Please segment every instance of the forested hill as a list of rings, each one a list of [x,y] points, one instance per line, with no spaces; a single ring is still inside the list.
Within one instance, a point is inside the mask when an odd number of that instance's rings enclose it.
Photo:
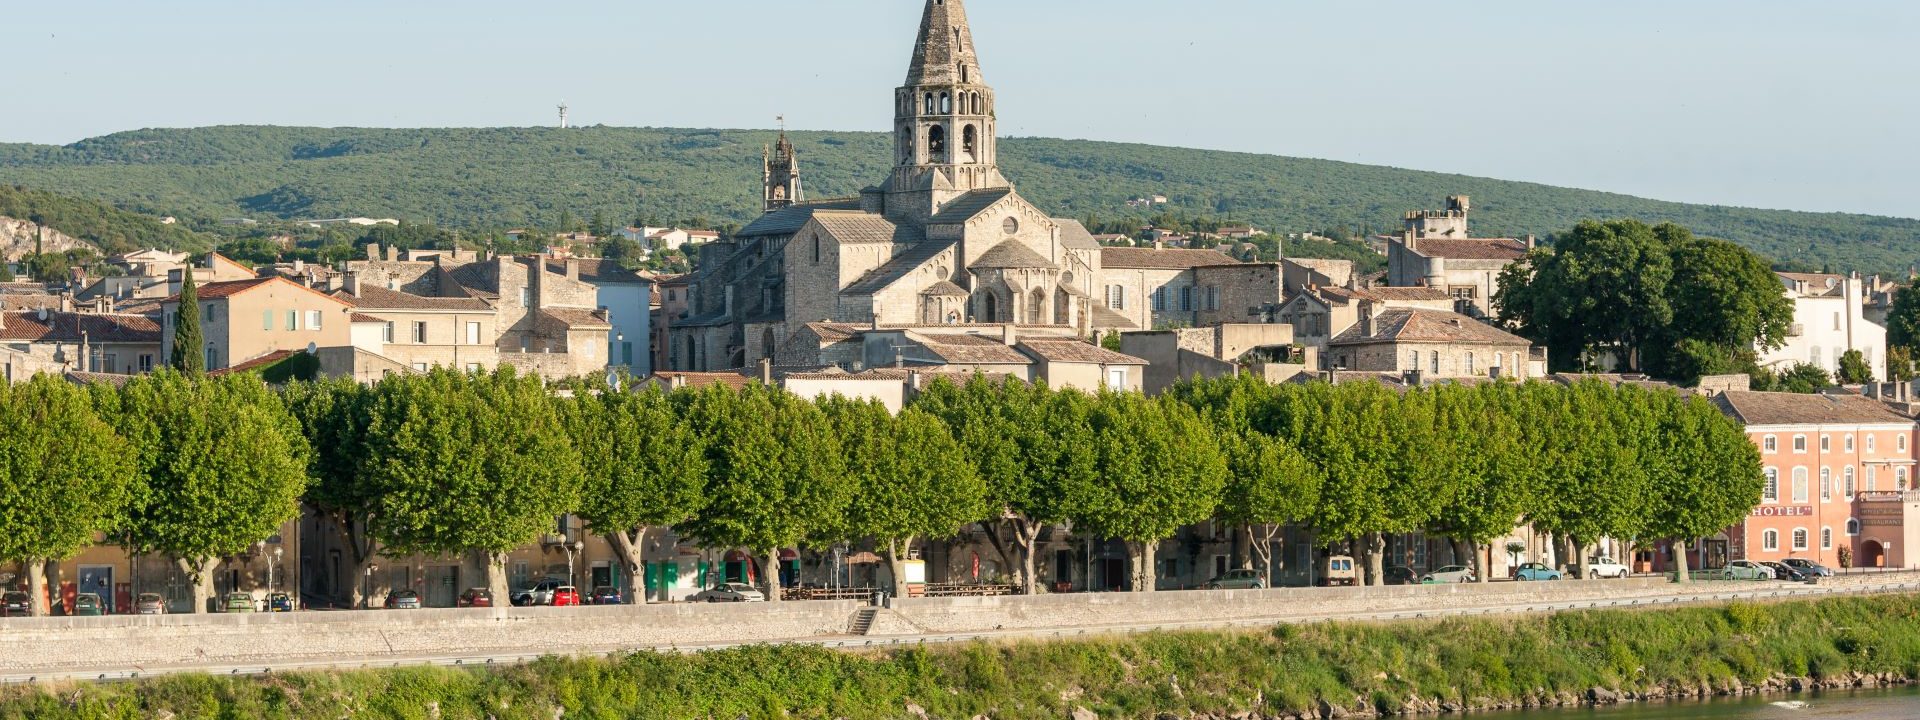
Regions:
[[[69,197],[41,190],[0,183],[0,217],[31,224],[0,223],[0,243],[4,243],[9,258],[16,259],[24,252],[33,248],[33,226],[44,226],[63,236],[87,242],[102,252],[111,254],[151,247],[197,252],[212,248],[216,239],[176,224],[163,223],[160,218],[126,211],[92,199]]]
[[[64,146],[0,144],[0,181],[110,201],[122,207],[159,214],[293,219],[347,216],[395,217],[461,228],[552,227],[564,211],[577,219],[599,211],[614,219],[745,221],[758,212],[761,148],[775,138],[771,131],[632,128],[348,129],[236,126],[123,132]],[[1061,216],[1112,220],[1164,211],[1195,218],[1229,219],[1289,233],[1337,227],[1394,230],[1404,210],[1439,207],[1449,193],[1473,196],[1475,235],[1550,235],[1586,218],[1629,217],[1686,224],[1698,233],[1736,240],[1782,262],[1866,271],[1900,272],[1920,259],[1920,220],[1683,204],[1534,184],[1321,160],[1100,142],[1010,137],[1001,143],[1003,168],[1031,200]],[[813,197],[845,196],[884,178],[889,166],[889,139],[878,133],[795,132],[806,190]],[[1128,209],[1129,197],[1167,195],[1169,206],[1151,210]]]

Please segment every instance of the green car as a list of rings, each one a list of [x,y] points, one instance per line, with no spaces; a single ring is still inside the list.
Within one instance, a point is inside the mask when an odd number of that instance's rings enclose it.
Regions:
[[[97,594],[89,593],[82,593],[75,596],[74,606],[71,615],[76,617],[83,616],[101,616],[103,612],[103,601]]]
[[[222,601],[222,612],[227,613],[250,613],[255,612],[255,606],[252,596],[247,593],[237,592],[227,594]]]
[[[1264,584],[1258,572],[1250,569],[1234,569],[1222,574],[1205,583],[1204,589],[1262,589]]]
[[[1722,578],[1728,580],[1775,580],[1775,574],[1773,570],[1755,561],[1743,560],[1736,560],[1729,563],[1721,572]]]
[[[1560,580],[1564,578],[1564,573],[1540,563],[1527,563],[1520,566],[1515,575],[1515,579],[1519,581],[1543,581]]]

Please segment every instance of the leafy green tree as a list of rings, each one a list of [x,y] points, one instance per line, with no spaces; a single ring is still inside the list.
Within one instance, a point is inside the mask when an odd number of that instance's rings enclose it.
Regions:
[[[1866,361],[1862,352],[1856,349],[1849,349],[1844,352],[1839,360],[1839,365],[1836,378],[1840,384],[1855,385],[1873,382],[1874,378],[1871,366]]]
[[[1229,472],[1220,511],[1223,520],[1248,530],[1254,557],[1265,587],[1272,587],[1272,547],[1274,539],[1287,524],[1304,522],[1310,519],[1318,503],[1321,480],[1319,471],[1297,450],[1270,435],[1243,427],[1233,431],[1221,426],[1219,434]]]
[[[1909,347],[1895,346],[1888,347],[1886,359],[1889,380],[1904,382],[1913,380],[1915,376],[1915,365],[1912,351]]]
[[[342,546],[346,548],[344,578],[359,578],[380,549],[372,528],[374,503],[383,489],[370,480],[366,469],[376,461],[367,450],[371,389],[348,378],[324,381],[288,383],[281,392],[291,413],[298,421],[312,450],[308,471],[310,483],[304,499],[315,513],[329,518]],[[358,582],[344,582],[350,607],[366,607],[365,587]]]
[[[1687,550],[1690,542],[1739,523],[1760,501],[1765,482],[1759,451],[1738,425],[1701,398],[1683,398],[1665,394],[1653,397],[1659,407],[1659,452],[1655,461],[1649,463],[1651,499],[1646,505],[1645,537],[1671,539],[1678,581],[1689,582]]]
[[[708,479],[706,508],[681,527],[710,547],[741,547],[763,554],[762,568],[769,601],[779,602],[781,591],[779,559],[781,549],[797,547],[820,532],[844,522],[852,487],[839,440],[830,422],[817,406],[777,389],[756,385],[736,392],[725,387],[711,387],[689,397],[682,413],[707,440]]]
[[[1666,330],[1666,340],[1647,347],[1649,368],[1664,376],[1687,379],[1710,373],[1717,374],[1751,356],[1756,346],[1771,350],[1783,344],[1792,321],[1793,306],[1766,260],[1749,250],[1723,240],[1693,237],[1682,228],[1662,225],[1672,246],[1673,277],[1669,286],[1670,306],[1676,309]]]
[[[1888,344],[1893,347],[1905,348],[1911,351],[1920,346],[1920,289],[1916,289],[1915,284],[1911,283],[1896,290],[1886,321]]]
[[[579,457],[561,428],[561,417],[547,389],[536,376],[521,376],[504,366],[490,374],[470,374],[448,369],[388,378],[375,389],[368,408],[365,478],[376,490],[370,506],[376,538],[386,547],[401,553],[444,555],[471,551],[480,560],[495,598],[508,598],[506,554],[552,530],[555,518],[576,508],[582,483]]]
[[[605,239],[601,243],[602,254],[606,259],[613,260],[623,268],[630,270],[638,269],[644,266],[646,262],[646,252],[638,242],[621,235],[614,235]]]
[[[1104,393],[1091,401],[1089,423],[1094,432],[1095,459],[1091,481],[1077,488],[1075,525],[1099,536],[1127,541],[1135,562],[1134,592],[1152,592],[1156,585],[1156,554],[1161,543],[1183,527],[1212,518],[1227,480],[1227,465],[1208,427],[1191,407],[1171,399],[1155,401],[1133,393]]]
[[[203,375],[206,369],[197,293],[192,266],[183,269],[183,285],[178,297],[178,307],[176,313],[169,366],[191,377]]]
[[[139,481],[124,532],[130,552],[160,552],[172,556],[192,582],[195,612],[205,612],[214,595],[214,570],[224,557],[238,554],[279,531],[286,522],[299,516],[299,502],[306,485],[310,449],[299,425],[279,397],[253,376],[244,374],[213,378],[192,378],[171,370],[131,380],[119,394],[120,401],[109,415],[130,444]]]
[[[1548,341],[1557,368],[1576,368],[1585,354],[1597,351],[1614,351],[1626,367],[1640,367],[1640,353],[1667,328],[1674,315],[1667,288],[1674,275],[1669,239],[1685,231],[1673,226],[1651,227],[1634,219],[1602,222],[1585,220],[1557,240],[1551,252],[1536,252],[1530,259],[1531,278],[1514,271],[1503,274],[1495,299],[1503,319],[1534,340]]]
[[[578,513],[590,528],[606,537],[622,562],[624,595],[630,602],[645,602],[640,593],[645,571],[645,539],[650,528],[674,526],[697,517],[704,506],[707,465],[705,440],[676,415],[666,394],[652,386],[639,392],[605,391],[588,382],[573,383],[573,399],[566,401],[568,432],[580,456],[585,478]]]
[[[1528,514],[1537,528],[1554,534],[1562,546],[1562,556],[1576,577],[1585,577],[1585,547],[1602,538],[1636,538],[1647,500],[1647,471],[1641,451],[1653,446],[1649,438],[1654,432],[1640,398],[1648,392],[1629,386],[1614,388],[1590,379],[1563,390],[1543,386],[1531,390],[1539,395],[1536,408],[1543,411],[1539,421],[1549,424],[1555,434],[1540,454],[1548,480],[1535,511]]]
[[[135,470],[126,444],[96,412],[88,392],[59,377],[41,374],[20,385],[0,384],[0,464],[0,528],[0,558],[18,560],[27,572],[32,615],[47,615],[46,563],[72,557],[93,542],[96,533],[114,530],[131,495]]]
[[[1455,539],[1457,557],[1470,557],[1480,583],[1492,580],[1487,554],[1493,541],[1512,532],[1533,501],[1542,482],[1530,436],[1521,429],[1519,389],[1511,384],[1498,384],[1472,389],[1446,386],[1434,389],[1440,412],[1440,447],[1435,450],[1451,458],[1456,488],[1449,502],[1437,511],[1432,526],[1438,534]]]
[[[994,519],[985,525],[988,537],[1026,594],[1037,590],[1035,549],[1039,533],[1047,526],[1068,522],[1072,516],[1071,489],[1089,481],[1094,466],[1092,432],[1086,421],[1086,404],[1062,399],[1044,386],[1014,381],[994,381],[977,376],[958,386],[944,379],[934,381],[914,402],[915,407],[940,417],[963,448],[987,487]]]
[[[891,566],[894,593],[903,596],[907,591],[904,561],[915,540],[952,537],[966,524],[981,521],[991,513],[986,487],[963,449],[939,419],[923,411],[910,408],[893,418],[880,403],[835,398],[822,403],[843,443],[848,473],[856,485],[848,507],[845,538],[872,537],[881,545]]]
[[[1832,385],[1832,377],[1826,370],[1810,363],[1795,363],[1779,371],[1760,370],[1754,377],[1753,389],[1757,391],[1786,392],[1790,393],[1811,394]]]

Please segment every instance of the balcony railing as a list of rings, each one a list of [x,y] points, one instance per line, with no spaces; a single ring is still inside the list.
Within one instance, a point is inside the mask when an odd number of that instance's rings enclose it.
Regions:
[[[1920,502],[1920,491],[1865,491],[1857,493],[1857,499],[1864,502]]]

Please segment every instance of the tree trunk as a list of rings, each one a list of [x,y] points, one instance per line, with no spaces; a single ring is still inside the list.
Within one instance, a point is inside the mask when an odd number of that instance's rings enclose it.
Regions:
[[[1001,560],[1000,566],[1012,577],[1017,586],[1023,585],[1020,577],[1021,567],[1017,557],[1017,548],[1011,546],[1004,533],[1008,528],[1003,526],[1011,525],[1011,520],[1000,520],[1000,521],[981,523],[990,545],[999,556]]]
[[[511,604],[511,591],[507,571],[508,552],[479,551],[484,562],[488,586],[497,606],[505,607]]]
[[[626,531],[615,531],[604,534],[614,549],[622,565],[623,575],[621,590],[623,600],[632,604],[646,604],[649,600],[643,595],[645,563],[644,554],[646,529],[645,526]]]
[[[1482,583],[1489,583],[1491,580],[1490,576],[1491,572],[1493,548],[1491,542],[1487,545],[1475,545],[1475,561],[1479,567],[1477,573],[1478,581]]]
[[[1159,544],[1156,540],[1147,542],[1129,542],[1128,546],[1135,556],[1135,581],[1132,590],[1136,592],[1154,592],[1157,584],[1155,561]]]
[[[1471,556],[1471,543],[1465,539],[1449,537],[1448,542],[1455,564],[1471,567],[1476,563]]]
[[[1035,547],[1040,529],[1039,524],[1021,519],[1014,520],[1015,539],[1021,558],[1018,580],[1023,594],[1030,595],[1036,594],[1038,584],[1035,569]]]
[[[1577,539],[1570,536],[1562,536],[1561,539],[1569,575],[1574,579],[1582,580],[1587,579],[1585,572],[1586,564],[1582,555],[1582,545]]]
[[[28,577],[28,591],[30,595],[30,615],[34,617],[44,617],[50,615],[50,604],[47,592],[47,579],[46,564],[43,560],[29,558],[24,564]]]
[[[905,560],[904,555],[912,542],[912,537],[902,539],[887,539],[887,557],[892,578],[892,591],[895,597],[907,597],[907,583],[905,575]]]
[[[216,558],[177,558],[176,563],[180,570],[187,575],[192,591],[193,614],[209,613],[216,595],[214,572],[220,561]]]
[[[367,607],[368,595],[366,569],[374,554],[377,545],[368,529],[366,517],[346,512],[335,512],[333,516],[335,527],[339,529],[342,542],[348,548],[347,559],[352,572],[345,577],[350,608]],[[337,598],[341,589],[336,587],[331,594]],[[336,578],[335,583],[341,582],[342,578]]]
[[[1384,565],[1385,553],[1387,542],[1385,535],[1379,532],[1367,533],[1365,551],[1367,575],[1366,584],[1377,586],[1385,586]]]
[[[1252,525],[1234,528],[1232,532],[1232,546],[1230,552],[1230,567],[1238,569],[1253,569],[1253,556],[1254,530]]]
[[[1688,569],[1687,550],[1687,543],[1685,539],[1678,539],[1673,542],[1673,555],[1675,559],[1676,582],[1681,583],[1691,583]]]
[[[781,582],[779,572],[779,548],[765,550],[765,561],[762,569],[765,576],[764,580],[766,588],[766,602],[781,602]]]
[[[1269,524],[1260,526],[1261,530],[1255,531],[1251,526],[1249,529],[1251,554],[1257,565],[1256,569],[1261,577],[1261,584],[1263,588],[1275,587],[1272,576],[1272,540],[1278,532],[1278,525]]]

